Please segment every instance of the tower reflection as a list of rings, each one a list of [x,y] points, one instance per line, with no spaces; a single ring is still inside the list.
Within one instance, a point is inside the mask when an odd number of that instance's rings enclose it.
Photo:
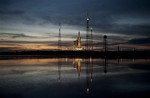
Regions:
[[[90,58],[90,62],[91,64],[90,69],[91,73],[90,76],[90,81],[93,82],[93,58]]]
[[[80,77],[81,71],[82,70],[81,67],[81,62],[83,61],[85,64],[85,71],[86,85],[86,93],[89,94],[91,90],[91,87],[90,86],[93,81],[93,58],[83,59],[79,58],[75,58],[73,59],[73,63],[74,69],[75,67],[78,74],[78,77]]]
[[[89,57],[91,58],[87,59],[86,64],[86,92],[88,95],[91,91],[91,85],[93,81],[93,58]]]
[[[62,64],[61,59],[58,59],[58,82],[61,82],[61,68]]]
[[[90,59],[87,59],[86,64],[86,91],[88,95],[90,92],[90,82],[89,69],[90,63]]]
[[[104,62],[104,72],[106,75],[107,71],[108,61],[105,57]]]

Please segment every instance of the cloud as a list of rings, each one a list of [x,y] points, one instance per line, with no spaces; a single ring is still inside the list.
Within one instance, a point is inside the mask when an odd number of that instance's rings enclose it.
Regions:
[[[19,15],[24,14],[24,11],[18,10],[10,11],[6,11],[0,10],[0,15]]]
[[[43,14],[40,18],[44,20],[45,20],[45,24],[47,22],[55,23],[53,24],[58,24],[60,21],[65,24],[72,25],[78,25],[84,27],[85,27],[86,23],[86,12],[89,11],[89,13],[91,20],[91,26],[93,26],[97,31],[102,32],[129,34],[138,35],[142,35],[149,36],[150,28],[149,29],[150,23],[147,21],[150,21],[150,19],[147,17],[150,17],[150,12],[149,14],[150,9],[149,5],[150,1],[146,0],[138,0],[134,1],[128,0],[96,0],[92,1],[88,0],[88,1],[83,0],[83,1],[78,3],[73,0],[70,0],[74,2],[75,3],[71,6],[73,7],[67,6],[63,6],[71,4],[71,2],[67,2],[66,4],[58,2],[58,4],[56,8],[57,9],[55,12],[53,11],[47,14],[48,15]]]
[[[34,35],[30,36],[32,35],[27,35],[22,33],[22,34],[8,33],[0,33],[0,34],[3,38],[4,39],[0,41],[4,41],[6,37],[7,39],[8,37],[11,38],[7,40],[15,39],[19,38],[18,39],[31,38],[39,39],[40,38],[47,38],[49,37],[39,36],[32,36]]]
[[[107,32],[106,33],[106,34],[108,33],[112,33],[116,34],[114,33],[120,34],[135,35],[139,35],[150,36],[150,32],[149,34],[150,30],[150,24],[143,24],[135,25],[131,25],[125,24],[127,25],[120,25],[114,24],[112,25],[105,25],[99,26],[102,28],[98,28],[97,31]]]
[[[133,39],[128,41],[127,43],[130,44],[150,44],[150,38],[142,38],[140,39]]]
[[[0,5],[3,6],[7,6],[13,3],[13,0],[0,0]]]

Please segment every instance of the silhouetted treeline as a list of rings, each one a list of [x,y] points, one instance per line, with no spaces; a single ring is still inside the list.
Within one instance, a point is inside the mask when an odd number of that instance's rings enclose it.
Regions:
[[[1,58],[6,57],[74,57],[89,58],[89,57],[96,58],[107,58],[111,59],[120,58],[150,58],[150,51],[105,51],[107,52],[101,51],[17,51],[15,52],[0,52],[0,56]]]

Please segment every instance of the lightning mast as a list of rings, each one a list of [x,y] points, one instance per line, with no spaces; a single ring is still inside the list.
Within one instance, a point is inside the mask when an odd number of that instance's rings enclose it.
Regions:
[[[59,27],[58,40],[58,50],[61,50],[61,24],[59,22]]]
[[[87,12],[86,26],[86,50],[89,50],[89,16]]]
[[[91,37],[90,35],[91,39],[91,42],[90,40],[91,43],[90,42],[91,45],[91,51],[93,51],[93,30],[91,26]]]
[[[107,50],[107,35],[104,35],[104,46],[103,46],[105,53]]]

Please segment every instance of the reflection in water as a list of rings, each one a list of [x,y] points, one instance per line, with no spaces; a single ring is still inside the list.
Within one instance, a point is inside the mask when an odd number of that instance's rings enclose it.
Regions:
[[[61,77],[61,59],[58,59],[58,80],[60,83]]]
[[[106,75],[107,71],[107,59],[104,59],[104,72]]]
[[[90,87],[89,80],[90,82],[89,72],[90,60],[91,59],[87,59],[86,62],[86,87],[87,85],[86,90],[88,95],[90,91]]]
[[[89,94],[90,90],[90,83],[92,83],[93,79],[93,59],[91,58],[87,59],[84,60],[86,65],[86,93]],[[78,77],[80,77],[81,69],[81,63],[82,59],[80,58],[74,58],[73,61],[74,69],[75,67],[78,74]]]
[[[87,66],[86,71],[86,82],[87,84],[86,91],[88,95],[91,91],[91,89],[90,85],[93,81],[93,60],[94,59],[91,58],[87,59],[86,68]]]
[[[93,59],[91,58],[90,57],[91,66],[90,70],[91,68],[91,73],[90,78],[91,76],[90,80],[92,83],[93,79]]]
[[[73,61],[74,69],[75,67],[78,74],[78,77],[80,77],[81,67],[81,63],[82,59],[78,58],[74,58]]]
[[[136,59],[137,60],[131,59],[118,59],[114,60],[102,59],[94,59],[90,58],[86,59],[82,58],[52,58],[48,59],[26,59],[0,60],[0,98],[15,98],[16,96],[20,96],[26,98],[34,98],[32,97],[41,98],[58,98],[67,97],[69,98],[73,96],[73,98],[87,98],[86,94],[91,98],[102,98],[119,97],[124,96],[124,98],[128,98],[142,96],[142,95],[150,97],[150,94],[147,92],[150,92],[150,60]],[[59,86],[58,83],[62,83]]]

